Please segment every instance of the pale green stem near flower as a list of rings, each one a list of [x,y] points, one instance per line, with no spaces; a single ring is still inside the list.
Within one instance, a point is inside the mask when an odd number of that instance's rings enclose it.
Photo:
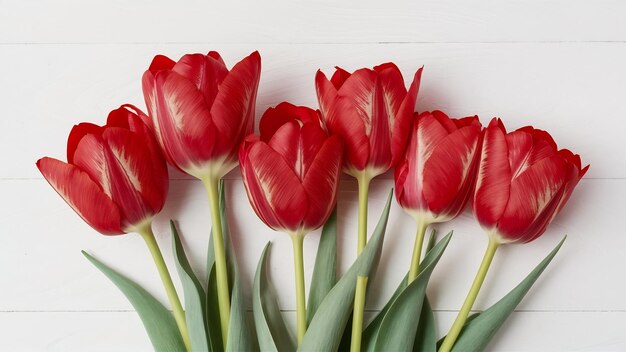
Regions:
[[[296,294],[297,320],[297,339],[298,345],[300,345],[304,337],[307,328],[306,311],[305,290],[304,275],[303,252],[303,246],[304,234],[300,233],[292,233],[291,236],[293,247]]]
[[[419,220],[417,223],[417,231],[412,256],[407,285],[414,281],[417,277],[419,273],[419,268],[421,257],[422,248],[426,230],[428,226],[426,222]]]
[[[438,352],[450,352],[452,349],[469,315],[489,268],[495,254],[500,244],[499,242],[490,236],[488,246],[474,281],[457,317],[444,340]]]
[[[185,317],[185,313],[182,306],[168,270],[151,227],[151,222],[137,230],[144,240],[152,256],[158,271],[169,301],[172,307],[174,317],[187,351],[191,351],[191,345]]]
[[[219,179],[210,177],[202,180],[209,197],[212,220],[212,235],[215,261],[219,312],[223,346],[227,345],[229,327],[230,311],[230,293],[228,279],[226,259],[224,241],[222,231],[222,225],[220,211],[218,186],[219,184]]]
[[[362,295],[355,295],[352,332],[350,352],[361,352],[361,340],[365,303],[365,294]],[[357,292],[361,291],[365,292],[367,285],[368,277],[364,276],[357,276]]]
[[[372,178],[362,172],[357,178],[358,184],[358,199],[359,203],[358,214],[358,235],[357,254],[360,255],[367,244],[367,222],[369,185]],[[351,352],[360,351],[361,340],[363,325],[363,317],[367,284],[367,277],[365,280],[357,278],[353,312],[352,334],[351,347]]]

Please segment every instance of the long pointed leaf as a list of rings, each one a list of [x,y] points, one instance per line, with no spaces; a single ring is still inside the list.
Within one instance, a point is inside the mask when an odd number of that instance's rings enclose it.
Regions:
[[[437,350],[436,324],[431,306],[427,295],[425,295],[419,323],[413,348],[413,352],[436,352]],[[437,231],[433,227],[426,248],[427,255],[434,246],[436,242]]]
[[[427,284],[432,273],[448,244],[452,235],[450,231],[426,256],[421,265],[423,268],[415,280],[408,285],[394,301],[383,319],[382,323],[376,338],[375,350],[406,351],[412,351],[418,325],[422,309]]]
[[[361,254],[349,269],[326,296],[317,310],[299,348],[300,351],[336,351],[339,345],[347,322],[351,314],[357,278],[359,276],[373,277],[380,258],[391,202],[392,191],[390,192],[383,212],[371,238]]]
[[[186,256],[176,227],[173,221],[170,221],[173,242],[174,256],[176,260],[176,265],[183,288],[184,293],[185,311],[186,320],[192,347],[194,351],[209,351],[210,347],[207,334],[207,329],[205,316],[206,308],[206,295],[202,286],[193,271]]]
[[[250,326],[246,312],[246,307],[245,298],[242,292],[240,279],[234,249],[233,251],[229,224],[226,212],[225,187],[224,180],[220,180],[219,187],[219,203],[223,240],[225,246],[227,267],[231,297],[231,307],[228,336],[225,351],[258,351],[258,346],[256,336],[254,330]],[[210,309],[217,319],[214,325],[219,326],[219,310],[217,300],[217,292],[215,276],[211,277],[211,274],[215,275],[213,249],[211,244],[208,249],[212,254],[207,256],[207,265],[210,264],[209,279],[210,286],[208,291],[215,292],[213,298],[216,305]],[[215,329],[219,340],[221,340],[221,327]],[[212,237],[209,242],[212,244]]]
[[[557,253],[565,241],[565,236],[559,243],[534,269],[525,279],[499,301],[466,324],[459,336],[453,348],[453,351],[480,351],[484,350],[495,334],[528,292],[533,285]]]
[[[255,276],[253,294],[253,313],[259,346],[262,351],[295,351],[296,347],[295,343],[290,335],[281,313],[278,305],[276,291],[269,281],[267,276],[266,269],[267,255],[271,244],[269,241],[264,249],[258,264]]]
[[[314,270],[312,275],[309,296],[307,306],[307,323],[310,323],[321,302],[336,283],[336,266],[337,254],[336,249],[337,225],[336,223],[337,211],[336,207],[324,226],[321,235],[315,262]]]
[[[84,251],[81,251],[83,255],[97,268],[114,283],[127,298],[137,312],[142,321],[146,331],[155,350],[159,352],[181,351],[185,351],[185,346],[175,321],[171,313],[147,291],[131,280],[113,270]]]

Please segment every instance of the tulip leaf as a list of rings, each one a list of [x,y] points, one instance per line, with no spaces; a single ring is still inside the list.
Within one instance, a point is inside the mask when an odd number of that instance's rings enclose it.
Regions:
[[[83,255],[118,287],[130,302],[140,317],[147,333],[155,350],[159,352],[182,351],[186,349],[175,321],[171,313],[162,304],[143,288],[128,278],[118,273],[84,251],[81,251]]]
[[[349,269],[325,297],[318,308],[316,313],[311,322],[299,348],[300,351],[336,351],[340,343],[347,323],[351,315],[356,286],[357,276],[373,277],[380,258],[384,236],[390,209],[392,192],[390,192],[385,207],[378,223],[369,241],[363,251]]]
[[[483,351],[505,321],[521,301],[560,249],[566,238],[565,236],[554,249],[549,253],[545,259],[541,261],[527,277],[511,291],[500,300],[490,307],[466,323],[457,340],[453,347],[453,351]]]
[[[314,270],[312,275],[309,296],[307,306],[307,323],[310,323],[317,309],[324,298],[336,283],[336,263],[337,257],[336,248],[337,226],[336,222],[337,212],[336,207],[324,226],[321,235],[315,262]]]
[[[290,335],[278,305],[276,292],[272,284],[268,279],[266,270],[267,256],[272,242],[268,242],[264,249],[258,264],[254,280],[253,297],[253,313],[259,346],[262,351],[296,351],[296,344]]]
[[[183,288],[184,293],[185,311],[185,316],[191,344],[194,351],[209,351],[209,344],[207,332],[206,320],[204,315],[206,311],[206,295],[199,280],[198,280],[191,267],[187,258],[176,227],[173,221],[170,221],[170,225],[172,234],[174,254],[176,265]]]
[[[212,351],[222,351],[224,350],[223,346],[220,321],[218,297],[217,296],[217,285],[215,267],[213,264],[210,268],[208,280],[207,292],[206,316],[209,340]]]
[[[436,324],[433,312],[427,296],[425,296],[423,305],[417,329],[415,340],[413,347],[413,352],[437,352]]]
[[[452,231],[433,247],[433,248],[425,257],[421,264],[422,269],[416,279],[407,286],[393,302],[389,308],[382,321],[379,330],[375,339],[375,346],[374,350],[408,351],[412,351],[423,305],[426,288],[429,279],[435,267],[447,246],[452,236]]]
[[[369,324],[364,331],[362,337],[362,349],[369,352],[374,351],[375,343],[375,338],[378,332],[383,319],[391,305],[400,294],[407,286],[408,273],[400,283],[392,295],[383,308]],[[427,253],[433,248],[436,242],[436,230],[432,229],[426,249]]]

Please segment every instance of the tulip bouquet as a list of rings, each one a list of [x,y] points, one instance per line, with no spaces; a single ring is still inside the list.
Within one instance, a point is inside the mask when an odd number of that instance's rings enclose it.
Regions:
[[[513,290],[481,314],[469,315],[498,247],[506,244],[530,242],[538,237],[560,211],[589,167],[583,167],[579,156],[558,147],[547,132],[527,126],[508,133],[500,119],[494,118],[485,129],[477,117],[451,118],[441,111],[414,112],[423,68],[417,69],[408,89],[398,68],[392,62],[351,72],[338,68],[329,79],[319,70],[314,79],[320,110],[283,102],[264,112],[259,123],[259,136],[254,134],[255,105],[262,59],[256,51],[228,69],[218,52],[185,55],[177,62],[158,54],[142,77],[147,114],[130,104],[111,111],[104,126],[81,122],[69,132],[66,163],[46,156],[36,163],[46,180],[83,220],[103,235],[138,233],[146,242],[170,303],[168,308],[135,282],[83,251],[84,256],[117,285],[138,312],[155,350],[166,351],[448,351],[483,350],[558,251],[564,240]],[[287,234],[292,240],[297,312],[295,339],[280,313],[275,290],[266,273],[268,245],[261,256],[253,284],[251,318],[248,314],[230,238],[222,177],[238,165],[252,209],[269,228]],[[437,336],[434,318],[426,292],[427,284],[453,233],[437,240],[434,228],[426,243],[427,228],[452,220],[469,204],[488,237],[488,245],[478,272],[457,317],[446,336]],[[168,188],[168,164],[202,181],[209,197],[212,226],[207,256],[208,276],[200,279],[192,270],[173,221],[171,227],[176,268],[183,288],[184,306],[152,231],[152,220],[163,208]],[[369,285],[374,285],[392,199],[391,190],[377,226],[367,238],[368,192],[372,178],[393,170],[397,203],[415,220],[416,237],[406,275],[382,310],[367,325],[363,315]],[[336,276],[337,198],[342,171],[358,182],[358,258],[342,276]],[[307,300],[303,256],[303,237],[323,226]]]

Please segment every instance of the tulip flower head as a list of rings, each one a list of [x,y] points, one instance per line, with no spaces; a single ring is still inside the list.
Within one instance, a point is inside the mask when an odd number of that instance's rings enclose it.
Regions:
[[[582,167],[580,156],[566,149],[559,150],[553,139],[547,132],[529,126],[507,133],[501,120],[494,118],[486,129],[483,141],[482,152],[477,182],[473,197],[473,207],[475,215],[483,228],[500,243],[516,242],[527,243],[542,235],[548,225],[565,205],[577,184],[587,171],[589,166]]]
[[[434,112],[415,113],[408,145],[404,155],[395,169],[395,191],[398,202],[405,211],[415,218],[417,222],[427,224],[448,221],[457,216],[464,208],[473,190],[480,153],[480,143],[482,128],[477,116],[468,117],[460,119],[452,119],[439,110]]]
[[[239,62],[229,71],[218,52],[210,52],[206,55],[200,54],[190,54],[183,56],[177,63],[162,55],[156,55],[149,68],[143,75],[143,90],[150,117],[149,124],[154,130],[160,145],[169,163],[181,170],[199,179],[210,178],[219,179],[237,165],[237,154],[238,146],[246,135],[253,132],[255,104],[261,65],[259,53],[255,52]]]
[[[251,205],[265,224],[277,231],[305,234],[323,225],[330,215],[335,205],[341,169],[343,148],[341,140],[338,136],[328,136],[321,123],[318,111],[284,102],[273,108],[268,109],[263,115],[260,122],[260,137],[253,135],[248,136],[240,148],[239,157],[243,179]]]
[[[49,183],[58,193],[89,225],[102,234],[111,235],[134,232],[150,223],[152,218],[163,208],[168,189],[168,175],[166,163],[150,130],[142,120],[143,112],[131,105],[125,105],[109,113],[106,126],[99,126],[89,123],[82,123],[74,126],[69,135],[67,149],[67,163],[48,157],[37,160],[37,167]]]
[[[417,70],[410,86],[407,91],[401,72],[394,63],[385,63],[372,69],[364,68],[350,73],[338,67],[330,80],[319,70],[316,76],[316,90],[323,118],[330,132],[339,135],[346,145],[344,171],[355,177],[363,174],[370,179],[385,172],[396,165],[402,157],[407,141],[419,88],[422,69]]]

